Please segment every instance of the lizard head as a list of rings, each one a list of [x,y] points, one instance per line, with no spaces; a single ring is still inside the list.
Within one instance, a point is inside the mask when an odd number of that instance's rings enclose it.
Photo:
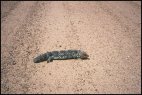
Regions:
[[[82,51],[80,54],[81,59],[88,59],[89,55],[86,53]]]

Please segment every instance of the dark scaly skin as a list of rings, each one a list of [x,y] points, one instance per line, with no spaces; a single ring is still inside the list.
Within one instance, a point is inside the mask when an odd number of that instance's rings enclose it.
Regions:
[[[56,51],[48,52],[36,57],[35,59],[34,57],[34,61],[33,59],[34,63],[44,62],[42,61],[47,61],[47,63],[52,62],[54,60],[59,60],[74,59],[88,59],[89,55],[88,55],[84,52],[80,50],[69,50],[63,51],[64,50],[60,51]]]

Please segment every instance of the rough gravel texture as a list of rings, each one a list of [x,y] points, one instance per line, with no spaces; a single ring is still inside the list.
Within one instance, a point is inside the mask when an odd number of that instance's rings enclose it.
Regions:
[[[16,94],[20,93],[25,94],[34,93],[32,94],[53,93],[51,94],[60,93],[86,93],[105,94],[126,93],[141,94],[141,23],[141,1],[106,1],[108,2],[100,1],[78,1],[74,2],[72,1],[68,2],[54,1],[55,2],[49,1],[20,1],[22,2],[14,1],[2,1],[1,4],[1,94]],[[73,60],[55,61],[48,65],[46,61],[41,64],[33,64],[33,58],[39,54],[43,53],[47,51],[62,50],[67,50],[69,49],[75,49],[82,50],[86,51],[89,56],[90,60]]]

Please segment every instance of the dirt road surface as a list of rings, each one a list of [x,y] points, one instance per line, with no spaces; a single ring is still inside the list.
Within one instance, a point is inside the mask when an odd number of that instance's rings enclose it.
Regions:
[[[112,93],[128,93],[140,94],[141,92],[141,38],[141,2],[137,1],[126,1],[106,2],[98,1],[94,2],[90,1],[66,2],[62,2],[54,1],[56,2],[46,1],[43,2],[39,1],[2,1],[1,4],[1,73],[1,93],[6,94],[11,93],[15,94],[20,93],[31,93],[35,94],[40,93],[81,93],[94,93],[98,94],[101,93],[105,94]],[[88,52],[90,60],[56,60],[49,64],[45,61],[38,64],[33,63],[33,58],[40,54],[48,51],[61,50],[67,50],[70,49],[78,49]]]

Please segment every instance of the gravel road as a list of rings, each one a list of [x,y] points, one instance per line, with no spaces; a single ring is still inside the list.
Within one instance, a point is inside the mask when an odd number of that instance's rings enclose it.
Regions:
[[[108,2],[100,1],[75,1],[77,2],[69,1],[26,1],[1,1],[1,93],[4,94],[26,94],[33,93],[31,94],[54,93],[52,94],[61,93],[81,93],[110,94],[123,94],[130,94],[128,93],[137,94],[141,93],[141,1],[106,1]],[[40,54],[48,51],[61,50],[67,50],[70,49],[79,49],[87,52],[89,56],[90,60],[56,60],[48,64],[46,61],[38,64],[33,63],[33,58]]]

